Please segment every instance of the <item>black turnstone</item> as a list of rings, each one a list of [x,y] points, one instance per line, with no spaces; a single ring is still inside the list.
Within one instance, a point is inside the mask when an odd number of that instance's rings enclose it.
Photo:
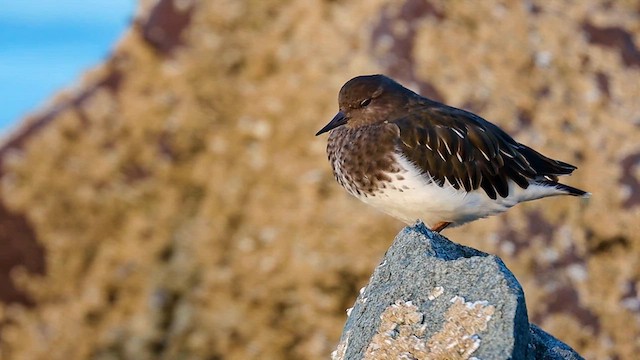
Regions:
[[[421,96],[383,75],[353,77],[342,87],[339,94],[339,113],[315,135],[330,131],[327,152],[336,179],[350,194],[384,212],[409,224],[421,219],[433,230],[438,232],[448,226],[456,226],[505,211],[518,203],[550,196],[565,195],[588,197],[589,193],[558,182],[558,176],[571,174],[577,168],[570,164],[549,158],[516,141],[498,127],[475,114],[440,103]]]

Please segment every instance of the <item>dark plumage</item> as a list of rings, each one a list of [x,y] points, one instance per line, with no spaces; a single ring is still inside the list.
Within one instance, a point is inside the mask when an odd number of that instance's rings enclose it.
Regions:
[[[337,179],[349,192],[362,199],[374,195],[382,189],[395,187],[402,193],[409,184],[392,180],[394,174],[417,172],[423,177],[425,186],[433,184],[454,194],[459,192],[470,193],[479,190],[504,207],[487,213],[478,211],[479,218],[503,211],[519,202],[547,196],[566,194],[580,196],[589,195],[584,191],[558,183],[558,176],[569,174],[577,168],[567,163],[549,158],[516,141],[495,125],[472,113],[422,97],[383,75],[358,76],[345,84],[340,91],[339,100],[340,112],[317,135],[332,130],[329,140],[328,153]],[[393,192],[386,191],[390,204],[397,208],[404,202],[413,207],[417,205],[401,196],[395,201]],[[469,215],[461,222],[449,213],[437,222],[456,224],[473,220]],[[402,209],[394,209],[391,214],[409,222],[417,220],[398,213]],[[437,211],[427,199],[421,199],[432,207],[425,214],[435,219]],[[385,210],[386,203],[377,201],[373,205]],[[456,212],[452,207],[442,213]],[[532,185],[537,189],[526,192]],[[421,185],[411,184],[418,189]],[[459,205],[464,206],[462,199]]]

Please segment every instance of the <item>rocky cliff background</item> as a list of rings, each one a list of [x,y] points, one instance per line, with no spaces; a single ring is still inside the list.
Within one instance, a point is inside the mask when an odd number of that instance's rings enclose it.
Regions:
[[[312,136],[335,113],[337,90],[352,75],[383,72],[428,96],[477,112],[543,153],[580,167],[566,182],[594,193],[588,204],[573,198],[548,199],[518,206],[506,214],[445,232],[448,238],[501,256],[525,288],[530,319],[589,358],[632,359],[640,350],[640,10],[638,1],[505,1],[385,0],[363,1],[254,0],[234,1],[142,0],[130,30],[115,47],[111,57],[4,139],[0,152],[0,356],[4,359],[227,359],[326,358],[337,343],[348,308],[402,225],[352,199],[334,182],[324,152],[326,138]]]

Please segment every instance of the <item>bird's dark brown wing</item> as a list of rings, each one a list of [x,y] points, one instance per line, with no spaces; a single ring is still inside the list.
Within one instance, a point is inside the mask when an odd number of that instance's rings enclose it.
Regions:
[[[437,103],[418,107],[408,115],[390,122],[399,127],[399,146],[407,158],[432,177],[435,182],[443,186],[446,180],[457,189],[462,188],[469,191],[481,188],[493,199],[508,196],[508,180],[513,180],[519,187],[528,188],[530,180],[539,180],[545,182],[557,182],[557,176],[569,174],[576,168],[572,165],[548,158],[532,149],[517,142],[495,125],[472,113]]]

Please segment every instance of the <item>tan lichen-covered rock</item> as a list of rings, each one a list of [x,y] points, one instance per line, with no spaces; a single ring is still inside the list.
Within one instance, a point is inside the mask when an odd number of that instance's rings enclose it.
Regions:
[[[579,165],[569,183],[594,193],[588,205],[572,199],[547,199],[518,206],[506,214],[446,232],[451,239],[474,238],[474,247],[502,256],[521,281],[528,299],[530,318],[589,358],[633,358],[640,350],[640,313],[640,110],[640,14],[634,1],[540,2],[412,0],[338,1],[235,1],[143,0],[136,18],[105,64],[86,74],[77,87],[55,98],[52,105],[29,119],[3,142],[0,152],[0,241],[5,255],[0,270],[1,357],[16,359],[69,359],[123,357],[325,358],[336,345],[346,309],[402,224],[350,199],[333,181],[324,153],[325,139],[312,136],[335,112],[338,87],[353,75],[383,72],[424,94],[479,113],[545,154]]]
[[[447,310],[442,330],[427,339],[424,338],[426,328],[423,324],[424,316],[411,301],[406,302],[399,300],[394,304],[390,305],[381,315],[381,321],[376,334],[369,344],[365,353],[364,359],[398,359],[402,358],[425,359],[469,359],[480,344],[479,332],[486,329],[486,325],[495,311],[495,307],[479,301],[473,302],[465,302],[463,297],[456,296],[451,299],[452,306]]]
[[[481,340],[477,334],[486,329],[488,323],[495,311],[495,307],[483,301],[465,302],[464,298],[457,296],[450,300],[452,304],[445,314],[445,322],[442,330],[427,340],[426,348],[431,350],[431,355],[426,359],[441,359],[445,358],[458,359],[469,359],[478,347],[479,347]]]

